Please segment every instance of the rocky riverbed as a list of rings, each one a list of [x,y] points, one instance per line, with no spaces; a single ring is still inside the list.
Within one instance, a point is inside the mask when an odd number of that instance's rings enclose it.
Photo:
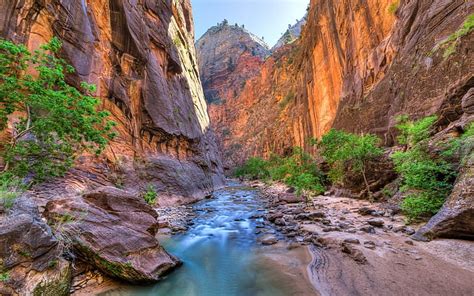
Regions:
[[[406,225],[404,216],[392,205],[329,195],[315,197],[309,202],[297,196],[283,184],[267,184],[260,182],[248,182],[247,186],[254,188],[256,200],[246,200],[245,195],[227,196],[229,206],[241,203],[252,205],[251,210],[247,209],[229,218],[229,208],[219,208],[219,197],[193,205],[157,208],[159,225],[158,236],[170,252],[184,258],[184,266],[192,266],[200,259],[194,254],[206,249],[199,243],[188,247],[189,239],[198,240],[204,239],[213,241],[217,244],[225,244],[228,238],[220,235],[232,229],[241,229],[235,239],[244,239],[249,249],[255,250],[253,260],[261,268],[284,272],[265,274],[264,283],[286,282],[285,289],[298,291],[295,295],[347,295],[355,293],[370,295],[467,295],[474,289],[472,281],[474,274],[474,242],[444,239],[430,242],[414,241],[411,237],[419,225]],[[120,284],[91,270],[75,278],[75,295],[87,295],[103,293],[107,295],[149,295],[168,285],[170,295],[181,290],[170,289],[169,284],[187,277],[190,271],[180,271],[190,267],[182,267],[153,288],[136,288]],[[225,224],[214,222],[227,216]],[[292,281],[298,284],[299,288],[293,287]],[[83,285],[79,289],[78,281]],[[215,266],[217,271],[221,266]],[[180,284],[174,285],[180,289]]]

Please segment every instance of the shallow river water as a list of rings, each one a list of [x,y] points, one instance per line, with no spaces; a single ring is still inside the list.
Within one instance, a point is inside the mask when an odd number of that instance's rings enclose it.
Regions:
[[[289,253],[284,246],[262,246],[257,240],[259,234],[255,233],[262,230],[263,219],[257,217],[264,214],[264,204],[258,197],[258,192],[252,188],[244,187],[237,183],[231,183],[225,188],[217,191],[213,194],[213,198],[196,203],[194,209],[197,215],[193,220],[194,224],[185,233],[160,239],[166,250],[179,258],[183,261],[183,265],[155,285],[143,287],[125,287],[102,294],[105,295],[136,295],[181,296],[252,296],[307,295],[312,289],[305,279],[304,271],[306,262],[300,254],[305,250],[300,250],[296,255]],[[271,233],[275,231],[267,226],[265,230]]]

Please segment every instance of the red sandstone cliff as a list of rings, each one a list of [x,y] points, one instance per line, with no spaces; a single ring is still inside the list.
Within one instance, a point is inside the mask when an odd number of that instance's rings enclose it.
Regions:
[[[247,81],[246,86],[231,102],[227,102],[212,112],[210,117],[225,128],[225,134],[220,133],[219,137],[224,139],[224,150],[228,167],[253,155],[267,155],[271,152],[286,153],[293,146],[302,146],[309,149],[309,138],[320,137],[332,127],[353,131],[377,133],[384,138],[386,144],[393,144],[392,131],[396,115],[407,114],[419,117],[435,113],[443,114],[445,123],[462,118],[461,98],[473,85],[473,33],[468,34],[458,40],[453,54],[444,57],[445,47],[436,50],[440,43],[457,30],[474,10],[474,3],[464,1],[400,1],[397,11],[393,11],[397,1],[385,0],[372,0],[361,3],[345,1],[312,0],[306,24],[299,40],[278,50],[262,65],[259,75]]]
[[[119,137],[115,139],[106,152],[107,163],[88,160],[79,161],[78,165],[67,177],[67,191],[79,191],[86,187],[111,184],[141,190],[149,184],[153,184],[162,197],[162,202],[182,196],[190,200],[201,197],[222,182],[220,159],[211,130],[195,57],[193,22],[190,4],[188,0],[140,1],[104,0],[92,1],[58,1],[54,0],[38,1],[4,1],[0,14],[0,31],[2,37],[27,44],[31,50],[56,35],[63,43],[62,56],[76,68],[76,74],[68,79],[73,85],[83,80],[97,85],[97,96],[102,99],[102,107],[112,112],[112,120],[118,123]],[[48,190],[58,191],[61,186],[52,184]],[[45,188],[38,190],[43,193]]]

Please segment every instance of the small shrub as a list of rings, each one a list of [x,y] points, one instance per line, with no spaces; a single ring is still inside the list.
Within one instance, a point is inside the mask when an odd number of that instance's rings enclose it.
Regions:
[[[437,213],[442,206],[445,200],[444,197],[437,196],[433,197],[428,195],[428,193],[422,193],[420,194],[415,194],[407,196],[402,202],[401,207],[402,211],[406,214],[409,220],[410,221],[418,219],[421,217],[426,217],[428,218]]]
[[[293,101],[295,96],[293,91],[290,91],[285,97],[284,99],[279,102],[279,105],[281,109],[284,109],[288,104],[289,102]]]
[[[459,29],[450,35],[449,35],[447,39],[442,42],[439,46],[436,46],[433,52],[442,47],[446,47],[445,48],[443,55],[445,59],[456,52],[456,48],[460,39],[468,34],[474,30],[474,14],[469,14],[466,19]]]
[[[155,205],[157,197],[157,193],[153,185],[151,185],[151,184],[147,186],[147,190],[143,195],[144,200],[150,205]]]
[[[15,200],[24,190],[26,186],[22,183],[20,179],[8,173],[0,174],[0,200],[3,205],[4,209],[10,209],[13,205]]]
[[[433,124],[437,121],[437,116],[431,116],[423,118],[417,121],[410,121],[407,115],[402,115],[397,117],[397,123],[396,128],[401,132],[397,139],[399,143],[411,147],[426,139],[430,136]]]
[[[3,282],[7,282],[10,278],[10,273],[7,271],[0,273],[0,281]]]
[[[295,188],[298,196],[304,193],[318,194],[324,191],[323,180],[323,176],[311,156],[303,151],[301,147],[295,147],[291,155],[286,157],[282,157],[277,155],[272,155],[268,161],[260,158],[251,158],[241,167],[235,171],[235,175],[239,177],[243,177],[251,179],[259,179],[266,180],[281,181],[288,185]]]
[[[293,175],[289,176],[285,181],[286,185],[292,186],[296,188],[296,194],[301,195],[305,191],[309,191],[318,194],[324,192],[325,188],[321,183],[321,181],[319,177],[309,173],[300,173],[302,174]]]
[[[50,260],[48,263],[48,268],[53,269],[57,267],[59,263],[58,259],[52,259],[54,260]]]
[[[391,3],[388,8],[388,12],[391,14],[395,14],[397,10],[399,7],[399,1],[395,1]]]

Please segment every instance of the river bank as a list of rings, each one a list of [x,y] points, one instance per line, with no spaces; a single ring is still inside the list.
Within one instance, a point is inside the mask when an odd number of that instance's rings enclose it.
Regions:
[[[308,203],[293,197],[286,186],[279,184],[267,184],[259,182],[252,182],[247,184],[259,189],[269,201],[267,220],[273,223],[278,230],[286,234],[286,239],[294,243],[307,245],[311,253],[312,260],[307,269],[310,280],[321,295],[470,295],[474,289],[474,242],[450,239],[439,239],[429,242],[413,241],[410,236],[422,225],[406,225],[404,216],[391,205],[382,203],[371,203],[367,201],[335,196],[317,196]]]

